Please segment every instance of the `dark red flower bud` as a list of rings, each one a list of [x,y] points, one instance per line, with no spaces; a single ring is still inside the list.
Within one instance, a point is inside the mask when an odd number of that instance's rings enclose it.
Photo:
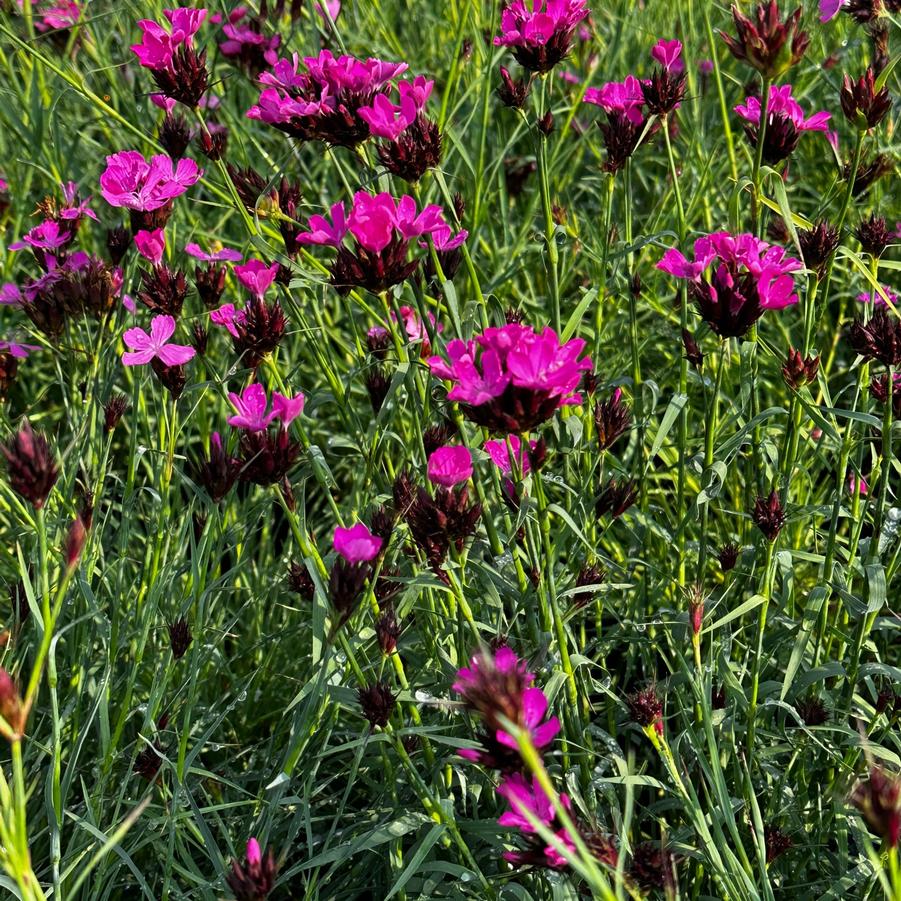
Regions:
[[[656,685],[652,684],[627,696],[626,701],[632,720],[644,728],[653,727],[658,734],[662,735],[664,730],[663,717],[663,706],[657,691]]]
[[[740,553],[740,549],[735,543],[727,543],[722,546],[718,552],[717,557],[722,571],[725,572],[731,571],[736,565]]]
[[[378,682],[358,690],[358,697],[364,717],[368,720],[372,728],[388,726],[391,714],[396,706],[397,697],[386,683]]]
[[[172,54],[170,68],[152,69],[152,76],[159,90],[167,97],[183,104],[192,109],[198,106],[209,85],[209,77],[206,67],[206,50],[197,51],[186,43],[181,43]]]
[[[785,515],[778,495],[775,488],[767,498],[757,497],[752,517],[755,524],[770,542],[774,542],[785,524]]]
[[[875,259],[879,259],[893,238],[887,226],[885,218],[874,214],[860,223],[855,231],[855,235],[860,243],[863,250]]]
[[[162,264],[141,272],[142,289],[137,296],[144,305],[155,314],[163,314],[178,318],[181,313],[187,292],[187,285],[184,273],[178,270],[170,270],[166,264]]]
[[[315,595],[315,584],[305,564],[291,561],[288,568],[287,585],[290,591],[298,595],[307,602],[313,602]]]
[[[650,113],[663,118],[675,110],[684,98],[686,86],[686,73],[655,66],[650,79],[641,82],[641,88],[645,103]]]
[[[789,348],[788,355],[782,367],[783,378],[787,385],[796,390],[816,380],[820,362],[819,356],[802,357],[800,352],[793,348]]]
[[[47,441],[42,434],[34,432],[29,422],[26,420],[21,428],[6,445],[0,445],[0,450],[7,461],[7,472],[10,485],[18,495],[38,509],[43,507],[57,479],[59,474]]]
[[[676,860],[671,851],[657,842],[642,842],[634,847],[628,874],[644,891],[662,890],[667,898],[675,896],[676,880],[675,872]]]
[[[170,642],[170,647],[174,660],[179,660],[185,655],[193,639],[189,623],[185,617],[181,617],[168,625],[168,631]]]
[[[607,156],[602,168],[606,172],[613,174],[621,170],[637,148],[638,142],[644,129],[644,123],[634,123],[623,111],[614,111],[606,114],[606,121],[598,120],[598,127],[601,131]]]
[[[823,701],[818,697],[811,695],[811,696],[799,699],[795,701],[795,708],[802,722],[808,726],[821,726],[828,722],[829,718],[829,713]]]
[[[523,107],[530,90],[530,82],[524,79],[514,80],[507,69],[501,65],[500,72],[502,84],[497,91],[498,97],[505,106],[519,110]]]
[[[824,221],[820,221],[813,228],[798,230],[798,239],[805,265],[817,273],[818,278],[822,278],[827,264],[840,243],[840,236],[837,228]]]
[[[182,115],[167,113],[158,131],[158,139],[165,152],[174,160],[178,160],[183,157],[191,140],[191,133],[186,120]]]
[[[693,335],[686,329],[682,329],[682,340],[685,353],[685,357],[697,371],[701,371],[704,359],[704,355]]]
[[[868,322],[856,321],[849,331],[848,340],[853,350],[864,358],[881,362],[886,366],[897,367],[901,362],[901,320],[883,310],[877,310]]]
[[[204,488],[212,501],[218,504],[229,492],[241,473],[242,465],[240,460],[230,455],[226,450],[218,432],[213,432],[210,437],[210,451],[208,457],[201,458],[200,462],[195,466],[193,474],[195,481]]]
[[[618,480],[614,478],[610,478],[602,490],[595,504],[596,517],[600,518],[609,513],[615,518],[619,517],[634,504],[638,496],[638,485],[632,480]]]
[[[221,127],[209,132],[201,129],[194,141],[203,155],[212,161],[216,161],[224,158],[227,150],[228,142],[228,131],[225,127]]]
[[[631,423],[631,415],[628,407],[622,400],[622,391],[618,387],[607,401],[596,403],[594,409],[594,419],[599,449],[603,451],[612,447],[619,437],[626,432]]]
[[[177,400],[181,395],[186,384],[186,369],[184,365],[172,366],[167,366],[158,358],[153,358],[150,365],[160,384],[169,391],[174,400]]]
[[[119,226],[108,230],[107,229],[106,244],[111,263],[117,267],[132,245],[132,240],[130,231],[126,228]]]
[[[5,401],[8,395],[8,391],[14,383],[18,370],[18,360],[11,353],[5,352],[0,352],[0,402]]]
[[[606,580],[606,570],[597,564],[583,566],[576,577],[575,586],[579,590],[572,593],[571,602],[575,608],[584,607],[596,597],[600,586]]]
[[[799,29],[802,10],[800,6],[783,21],[780,16],[776,0],[757,5],[752,18],[743,15],[736,5],[731,8],[736,31],[735,38],[720,31],[721,36],[736,59],[745,61],[771,82],[778,80],[788,69],[800,61],[809,43],[809,35]]]
[[[81,516],[74,519],[70,526],[66,539],[64,549],[64,558],[67,570],[71,570],[75,567],[81,555],[87,536],[87,530]]]
[[[8,738],[20,735],[24,728],[22,702],[15,682],[5,668],[0,668],[0,715],[7,724],[12,734],[7,734]]]
[[[874,183],[888,175],[893,174],[895,170],[895,161],[886,154],[878,153],[870,160],[859,165],[854,181],[852,192],[855,198],[864,194]],[[851,176],[851,162],[844,164],[842,171],[842,177],[846,182]]]
[[[777,827],[767,824],[764,828],[764,834],[766,854],[766,863],[771,863],[789,850],[790,850],[794,843],[791,837],[787,835]]]
[[[541,135],[547,137],[554,132],[554,118],[552,113],[548,110],[537,122],[537,128]]]
[[[872,68],[868,67],[864,74],[856,81],[851,79],[846,73],[843,77],[843,83],[840,95],[841,108],[847,120],[860,131],[864,131],[880,124],[891,108],[891,99],[887,86],[876,89],[876,77]]]
[[[225,287],[227,270],[224,265],[214,262],[210,262],[205,266],[196,266],[195,271],[194,285],[202,302],[207,309],[212,309],[218,306]]]
[[[850,800],[862,815],[873,832],[880,836],[891,848],[897,848],[901,834],[901,778],[875,765],[870,771],[868,779],[859,783],[852,792]]]
[[[232,859],[230,872],[226,876],[226,882],[236,901],[265,901],[274,888],[278,870],[271,848],[264,857],[256,839],[252,838],[248,841],[244,864]]]
[[[702,627],[705,609],[706,598],[701,585],[693,585],[687,590],[689,622],[693,633],[696,636],[700,634]]]
[[[400,628],[395,613],[393,605],[388,604],[377,619],[375,629],[378,642],[383,654],[389,656],[396,650],[397,642],[400,632]]]
[[[523,162],[520,158],[504,159],[505,183],[507,192],[510,197],[516,197],[521,194],[529,177],[537,171],[537,163],[534,159]]]
[[[420,113],[409,127],[401,133],[396,141],[380,144],[377,151],[379,159],[388,172],[412,184],[416,184],[427,171],[440,165],[443,139],[437,124]]]
[[[107,433],[114,430],[121,420],[128,406],[128,399],[123,394],[114,394],[109,398],[104,406],[104,428]]]
[[[366,387],[373,413],[377,415],[381,410],[390,388],[391,382],[388,372],[385,367],[375,366],[367,371],[365,379]]]

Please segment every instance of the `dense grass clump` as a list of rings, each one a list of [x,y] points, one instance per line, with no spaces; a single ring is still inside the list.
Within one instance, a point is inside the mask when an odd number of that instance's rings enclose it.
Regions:
[[[703,0],[274,0],[168,9],[151,2],[0,2],[0,579],[9,587],[0,645],[0,894],[23,901],[93,899],[770,899],[901,898],[899,502],[901,191],[897,173],[900,4],[892,0],[717,5]]]

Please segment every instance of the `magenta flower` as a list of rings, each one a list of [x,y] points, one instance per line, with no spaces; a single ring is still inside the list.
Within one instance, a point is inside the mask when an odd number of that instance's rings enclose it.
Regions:
[[[865,478],[855,476],[853,472],[849,472],[847,479],[847,488],[849,495],[854,496],[859,492],[860,497],[868,495],[868,484]]]
[[[497,820],[499,825],[517,828],[526,836],[536,836],[536,829],[529,820],[527,813],[534,819],[553,830],[555,835],[567,849],[574,853],[575,846],[565,829],[553,829],[556,819],[556,813],[553,802],[549,799],[535,776],[530,785],[522,774],[516,773],[507,776],[496,791],[509,803],[510,809]],[[543,865],[553,869],[562,869],[567,865],[566,858],[550,845],[544,845],[544,856]],[[513,864],[536,863],[531,852],[504,852],[504,858]],[[570,800],[566,794],[560,794],[559,798],[562,806],[569,812],[571,805]]]
[[[23,296],[18,286],[13,283],[4,283],[0,288],[0,305],[11,305],[20,306],[23,302]]]
[[[242,260],[242,255],[239,251],[224,247],[210,252],[204,251],[197,243],[189,243],[185,245],[184,250],[187,254],[197,259],[207,262],[212,262],[227,261],[236,262]]]
[[[277,276],[279,268],[278,262],[269,266],[257,259],[250,259],[247,263],[234,267],[235,275],[241,283],[254,297],[262,298]]]
[[[709,59],[702,59],[698,61],[698,68],[701,74],[705,76],[712,74],[715,70],[715,66],[713,61]]]
[[[684,71],[685,66],[681,56],[683,47],[679,40],[674,39],[669,41],[661,40],[652,48],[651,55],[653,59],[661,65],[664,69],[678,73]]]
[[[342,4],[341,0],[324,0],[324,4],[319,2],[315,3],[315,9],[318,15],[326,22],[329,16],[332,21],[336,21],[341,11]]]
[[[366,563],[378,556],[383,544],[383,539],[372,534],[365,524],[359,522],[350,528],[336,527],[333,539],[334,550],[350,564]]]
[[[246,6],[238,6],[228,15],[228,23],[222,27],[227,40],[220,43],[219,48],[223,55],[232,58],[251,72],[258,73],[268,66],[274,66],[278,61],[278,51],[281,41],[280,35],[276,33],[267,38],[261,33],[262,23],[257,17],[252,17]]]
[[[138,25],[142,32],[142,41],[130,48],[137,57],[141,66],[154,70],[162,70],[171,68],[174,51],[181,45],[192,46],[194,35],[200,27],[207,15],[207,9],[179,8],[163,11],[171,26],[168,30],[158,23],[150,20],[139,20]]]
[[[531,0],[531,4],[523,0],[513,0],[503,8],[501,19],[501,34],[494,38],[494,45],[510,47],[514,56],[523,67],[534,72],[547,72],[559,63],[570,51],[574,34],[580,22],[590,15],[585,0]]]
[[[622,113],[635,125],[642,125],[645,118],[642,111],[644,100],[641,83],[636,77],[629,75],[624,82],[608,82],[599,89],[590,87],[585,93],[583,101],[600,107],[609,113]]]
[[[81,9],[75,0],[60,0],[62,1],[40,11],[40,18],[34,21],[35,29],[40,32],[55,31],[62,31],[73,28],[79,21],[81,14]]]
[[[429,205],[420,212],[413,197],[406,195],[397,200],[387,193],[372,195],[365,191],[355,193],[353,208],[348,218],[341,202],[331,207],[332,224],[320,215],[309,218],[308,231],[298,234],[297,241],[301,244],[315,244],[337,247],[338,255],[332,269],[332,283],[344,294],[353,286],[363,287],[375,293],[379,293],[405,280],[419,267],[419,260],[408,260],[410,241],[424,235],[436,235],[446,249],[458,248],[468,236],[465,230],[452,235],[439,205]],[[348,234],[355,240],[351,247],[344,243]]]
[[[467,447],[446,445],[435,450],[428,459],[427,474],[431,482],[446,488],[451,488],[466,481],[472,476],[473,467],[471,454]]]
[[[845,4],[847,0],[819,0],[820,21],[824,23],[829,21],[837,15]]]
[[[89,218],[96,221],[97,217],[95,213],[88,205],[91,198],[87,197],[83,201],[79,195],[77,186],[74,182],[70,181],[61,186],[64,200],[63,206],[58,210],[57,217],[62,220],[78,221],[84,218]]]
[[[537,447],[537,441],[531,440],[528,448],[522,445],[520,438],[515,434],[511,434],[502,439],[486,441],[483,446],[494,464],[506,475],[512,473],[514,463],[518,472],[524,476],[530,472],[531,466],[528,450]]]
[[[767,125],[764,138],[763,159],[772,165],[785,159],[795,150],[802,131],[820,131],[828,134],[828,124],[831,114],[822,110],[806,119],[802,107],[792,98],[792,85],[774,86],[770,88]],[[746,122],[745,129],[752,146],[756,146],[761,114],[760,98],[749,96],[744,103],[735,107],[735,112]]]
[[[424,324],[417,311],[407,305],[400,307],[400,313],[403,319],[404,327],[408,338],[413,342],[421,342],[421,354],[424,358],[431,353],[431,347],[429,331]],[[428,310],[427,315],[433,330],[439,334],[445,330],[443,324],[438,323],[434,315]],[[396,320],[396,315],[392,312],[391,316],[392,320]]]
[[[376,94],[383,93],[390,81],[407,69],[406,63],[389,63],[373,58],[363,61],[350,56],[334,57],[330,50],[323,50],[318,57],[303,58],[305,70],[299,70],[299,58],[296,53],[291,60],[281,59],[273,67],[271,72],[262,73],[259,80],[264,86],[257,103],[247,113],[247,117],[265,122],[300,140],[320,140],[336,146],[354,147],[370,136],[370,125],[358,114],[361,107],[370,107]]]
[[[238,311],[232,303],[225,303],[217,309],[210,312],[210,318],[214,323],[227,329],[234,338],[238,338],[239,334],[236,325],[244,322],[245,314],[243,310]]]
[[[154,155],[149,162],[137,151],[121,151],[107,157],[107,166],[100,178],[101,194],[110,205],[140,211],[154,211],[164,206],[172,199],[181,195],[204,174],[193,160],[185,158],[175,162],[167,155]]]
[[[165,250],[165,235],[162,227],[151,231],[142,230],[137,232],[134,237],[134,242],[140,255],[149,261],[155,266],[159,266],[162,261]]]
[[[225,877],[232,896],[243,901],[263,901],[273,892],[278,872],[278,868],[271,848],[265,857],[256,838],[250,838],[247,843],[244,863],[232,858],[229,870]]]
[[[586,343],[581,339],[573,339],[562,344],[554,331],[548,327],[539,333],[526,326],[514,323],[498,328],[489,328],[468,343],[455,338],[447,345],[448,362],[435,355],[427,361],[437,377],[454,382],[447,398],[463,403],[465,415],[474,422],[493,431],[508,433],[520,433],[531,430],[553,416],[558,407],[581,404],[581,396],[576,391],[584,372],[593,369],[588,357],[579,358]]]
[[[897,305],[899,298],[898,294],[893,291],[887,286],[883,285],[882,290],[884,294],[874,290],[872,298],[870,292],[865,292],[858,294],[856,298],[858,302],[868,304],[872,301],[878,307],[884,307],[890,304],[893,308]]]
[[[167,114],[171,114],[178,102],[161,93],[152,93],[148,96],[152,103],[161,109]]]
[[[724,231],[697,239],[694,245],[694,260],[690,261],[674,247],[666,251],[657,268],[677,278],[690,280],[689,289],[702,317],[720,337],[742,337],[767,309],[780,309],[798,302],[791,273],[804,268],[799,260],[786,256],[784,248],[770,245],[749,234],[733,236]],[[705,271],[715,264],[708,281],[702,277]]]
[[[396,142],[400,135],[413,124],[424,110],[434,86],[434,81],[428,80],[423,76],[417,76],[413,82],[404,81],[398,82],[399,105],[395,105],[385,93],[376,94],[371,105],[358,108],[358,115],[369,124],[371,132],[374,136],[385,138]]]
[[[0,352],[7,352],[16,359],[24,359],[28,357],[30,353],[42,349],[38,346],[23,344],[7,340],[0,340]]]
[[[186,363],[194,357],[196,352],[193,347],[167,343],[174,333],[176,324],[173,317],[166,315],[157,315],[152,318],[150,334],[138,327],[126,330],[123,335],[123,341],[132,351],[122,353],[122,361],[125,366],[142,365],[149,363],[156,358],[168,367],[180,366]]]
[[[73,241],[74,233],[71,228],[63,226],[57,221],[49,218],[33,228],[23,236],[20,240],[9,245],[10,251],[18,251],[26,248],[31,249],[38,263],[45,268],[49,269],[53,267],[57,257],[62,257],[61,252]]]
[[[264,387],[258,383],[250,383],[240,395],[233,392],[228,393],[228,399],[237,412],[226,421],[233,427],[251,432],[264,431],[275,420],[279,420],[284,430],[302,413],[306,398],[301,392],[292,397],[283,395],[277,392],[273,392],[271,411]]]

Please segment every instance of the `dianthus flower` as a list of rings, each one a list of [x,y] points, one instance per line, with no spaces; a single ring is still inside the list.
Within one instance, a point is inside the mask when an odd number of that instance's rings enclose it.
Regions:
[[[282,39],[277,33],[267,37],[262,33],[263,23],[261,17],[252,15],[246,6],[235,7],[229,14],[228,21],[222,29],[226,39],[218,45],[223,55],[229,58],[256,76],[268,66],[274,66],[278,60],[278,49]]]
[[[501,34],[494,38],[494,45],[509,47],[513,55],[524,68],[534,72],[548,72],[569,54],[575,33],[580,22],[588,17],[590,12],[584,0],[514,0],[503,8],[501,19]]]
[[[792,85],[774,86],[770,88],[767,112],[767,122],[764,134],[763,160],[772,166],[786,159],[796,148],[802,131],[814,131],[827,132],[831,113],[820,111],[806,118],[803,109],[792,96]],[[757,147],[760,123],[761,105],[759,97],[749,96],[744,103],[736,106],[735,111],[745,122],[745,131],[752,146]]]
[[[386,62],[372,58],[363,61],[346,55],[335,58],[329,50],[323,50],[318,57],[304,57],[302,70],[298,55],[294,54],[291,60],[281,59],[258,79],[264,87],[256,104],[248,110],[247,117],[265,122],[300,140],[320,140],[336,146],[354,147],[370,136],[370,125],[360,114],[361,108],[371,108],[377,95],[385,93],[392,79],[407,70],[407,64]]]
[[[158,359],[168,367],[181,366],[194,357],[196,352],[192,347],[168,343],[175,331],[176,323],[173,317],[165,315],[153,316],[149,334],[139,327],[126,330],[123,335],[123,341],[130,350],[122,353],[122,361],[125,366],[142,365],[149,363],[154,359]]]
[[[440,250],[451,250],[461,245],[468,235],[463,230],[454,235],[439,206],[430,205],[419,211],[413,198],[406,195],[397,200],[387,193],[372,195],[364,191],[355,193],[353,208],[348,218],[343,202],[331,206],[331,223],[325,217],[317,215],[310,217],[307,231],[298,235],[297,240],[300,244],[315,244],[336,247],[338,254],[331,271],[332,284],[344,294],[356,285],[378,294],[403,281],[415,272],[419,265],[419,259],[409,260],[410,244],[416,238],[430,234]],[[349,247],[345,241],[349,234],[353,244]]]
[[[131,50],[137,57],[141,66],[150,70],[157,86],[165,96],[193,108],[198,105],[208,86],[208,74],[206,68],[206,51],[197,52],[193,46],[193,38],[207,16],[207,10],[184,7],[163,11],[169,23],[169,28],[151,20],[140,20],[138,24],[142,32],[142,42],[131,46]]]
[[[699,239],[694,244],[694,260],[690,261],[674,247],[668,250],[656,267],[674,277],[689,280],[689,289],[702,317],[720,337],[743,337],[766,309],[780,309],[798,302],[791,273],[802,268],[801,261],[787,256],[783,247],[770,245],[749,234],[731,235],[722,231]],[[708,267],[713,267],[709,280],[703,276]]]
[[[575,852],[575,845],[566,830],[557,826],[555,807],[535,776],[529,783],[523,775],[516,773],[506,776],[497,791],[509,804],[510,810],[500,816],[498,825],[518,828],[530,846],[527,851],[504,851],[504,859],[515,865],[542,866],[553,869],[561,869],[567,866],[566,858],[553,846],[545,843],[538,836],[532,821],[537,821],[550,829],[568,850]],[[565,793],[558,796],[562,806],[569,812],[571,802]]]
[[[448,362],[438,356],[429,357],[428,364],[438,377],[454,383],[447,398],[460,402],[468,419],[493,431],[507,433],[527,432],[551,418],[560,406],[582,404],[581,395],[576,392],[583,372],[592,370],[591,359],[581,356],[585,343],[583,339],[572,339],[562,344],[556,333],[549,327],[539,333],[527,326],[515,323],[498,328],[489,328],[471,341],[453,340],[447,346]]]

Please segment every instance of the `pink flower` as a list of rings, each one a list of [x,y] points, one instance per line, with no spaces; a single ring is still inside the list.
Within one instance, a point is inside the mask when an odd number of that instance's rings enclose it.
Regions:
[[[824,23],[834,18],[845,4],[846,0],[819,0],[820,21]]]
[[[556,821],[556,812],[552,801],[545,793],[537,777],[533,777],[530,785],[520,772],[505,776],[497,791],[508,803],[511,809],[500,817],[498,821],[499,825],[517,828],[526,836],[535,836],[537,831],[530,821],[529,816],[546,826],[552,829]],[[551,845],[544,845],[545,864],[552,869],[563,869],[567,864],[566,858]],[[554,829],[555,837],[571,852],[575,853],[575,846],[565,829]],[[515,865],[530,861],[528,852],[504,852],[504,858]],[[560,794],[559,799],[562,806],[569,812],[571,806],[570,798],[565,794]]]
[[[427,471],[429,480],[434,484],[447,488],[451,488],[466,481],[472,476],[473,468],[471,453],[466,447],[448,445],[437,449],[429,456]]]
[[[88,205],[91,198],[87,197],[83,200],[79,197],[77,185],[70,181],[61,186],[64,200],[64,205],[58,210],[58,219],[78,221],[83,218],[89,218],[96,221],[98,217]]]
[[[630,74],[623,82],[608,82],[599,89],[591,88],[586,91],[582,101],[601,107],[607,113],[623,113],[635,125],[642,125],[644,121],[642,110],[644,103],[644,97],[639,80]]]
[[[324,0],[324,4],[319,2],[314,5],[317,13],[323,20],[327,22],[327,17],[330,17],[332,21],[336,21],[340,14],[342,5],[341,0]]]
[[[150,93],[149,98],[153,104],[162,109],[167,113],[172,113],[177,103],[177,101],[161,93]]]
[[[35,21],[34,25],[37,31],[43,32],[70,29],[78,23],[81,15],[81,10],[76,0],[62,0],[56,4],[40,11],[41,18]]]
[[[897,305],[899,299],[898,295],[887,286],[883,285],[882,287],[885,297],[877,291],[874,291],[872,299],[876,307],[884,307],[891,303],[893,307]],[[858,302],[869,304],[871,301],[871,292],[861,292],[856,298]]]
[[[236,250],[224,247],[211,252],[206,252],[197,243],[189,243],[184,246],[184,251],[191,256],[195,258],[206,262],[229,261],[236,262],[242,260],[242,254]]]
[[[515,463],[519,472],[524,476],[529,473],[531,466],[528,451],[523,447],[519,436],[511,434],[504,439],[485,441],[484,448],[492,461],[504,474],[510,474]],[[528,444],[532,450],[537,446],[537,441],[531,440]]]
[[[59,222],[49,218],[33,228],[24,235],[22,239],[9,245],[10,250],[15,251],[27,248],[46,251],[51,253],[68,245],[72,240],[74,236],[71,230],[61,226]]]
[[[421,352],[424,357],[429,355],[431,348],[429,333],[416,310],[408,306],[401,306],[400,311],[408,338],[412,341],[421,341]],[[427,315],[433,330],[440,334],[444,329],[443,324],[437,322],[435,316],[429,311]],[[392,319],[396,318],[392,312]]]
[[[400,105],[396,106],[384,93],[376,94],[371,105],[358,108],[358,115],[368,124],[373,135],[395,141],[417,118],[423,111],[434,86],[434,82],[418,75],[413,82],[402,81],[397,84]]]
[[[0,340],[0,352],[7,352],[16,359],[24,359],[28,357],[29,353],[42,349],[38,346],[23,344],[6,340]]]
[[[519,63],[531,71],[545,72],[550,70],[565,57],[570,50],[574,34],[580,22],[589,16],[589,10],[584,0],[532,0],[528,3],[523,0],[513,0],[504,7],[501,18],[501,34],[494,38],[494,45],[510,47]]]
[[[162,260],[165,250],[165,235],[162,227],[151,231],[139,230],[134,237],[134,242],[138,251],[141,255],[155,266],[159,266]]]
[[[207,16],[207,9],[181,8],[163,11],[171,26],[168,30],[158,23],[150,20],[139,20],[138,25],[142,32],[142,41],[130,48],[137,57],[141,66],[155,70],[170,69],[174,52],[181,43],[191,47],[193,37]]]
[[[275,279],[279,269],[278,263],[273,263],[270,267],[258,259],[250,259],[247,263],[234,267],[235,274],[243,286],[253,295],[258,298],[262,298]]]
[[[233,427],[253,432],[263,431],[276,419],[280,421],[283,429],[287,429],[291,422],[302,413],[306,398],[301,392],[292,397],[273,392],[271,411],[264,387],[258,383],[252,383],[245,388],[241,395],[231,392],[227,396],[237,413],[226,421]]]
[[[5,305],[21,305],[23,302],[23,296],[18,286],[13,283],[4,283],[0,288],[0,304]]]
[[[227,303],[210,312],[210,318],[215,324],[226,328],[234,338],[238,338],[239,334],[236,325],[244,321],[245,315],[243,311],[238,311],[233,304]]]
[[[156,357],[167,366],[176,366],[185,364],[194,357],[196,352],[193,347],[167,343],[174,333],[176,324],[173,317],[166,315],[156,315],[151,321],[151,328],[149,336],[143,329],[137,327],[126,330],[123,335],[123,342],[133,351],[122,353],[122,362],[127,366],[147,364]]]
[[[561,343],[556,333],[548,327],[539,333],[524,325],[510,324],[499,328],[488,328],[473,341],[465,343],[457,339],[447,344],[448,362],[434,355],[427,361],[438,377],[454,382],[447,398],[467,404],[467,416],[473,421],[494,431],[516,433],[530,430],[550,418],[560,406],[581,405],[581,396],[576,391],[584,373],[593,369],[588,357],[579,358],[586,343],[580,338]]]
[[[256,838],[253,837],[248,840],[246,850],[246,861],[248,865],[252,867],[261,865],[262,859],[262,854],[260,846]]]
[[[859,492],[859,496],[866,496],[868,492],[868,483],[863,477],[857,478],[852,471],[848,474],[847,481],[847,487],[849,495],[854,496]]]
[[[708,75],[714,72],[715,66],[713,61],[709,59],[702,59],[698,61],[698,69],[702,75]]]
[[[149,162],[137,151],[121,151],[107,157],[107,166],[100,178],[101,194],[111,206],[143,211],[151,211],[161,208],[174,198],[182,194],[202,176],[203,172],[193,160],[185,158],[175,163],[167,155],[154,155]]]
[[[371,561],[379,554],[384,541],[379,537],[372,534],[365,524],[359,522],[350,528],[336,527],[333,539],[333,546],[336,552],[350,564],[354,564]]]
[[[358,191],[354,197],[354,206],[349,222],[349,229],[361,246],[375,254],[381,251],[392,241],[396,220],[396,203],[389,193],[383,193],[373,196],[364,191]]]
[[[770,88],[768,111],[768,121],[772,122],[776,116],[783,116],[791,122],[798,131],[811,130],[828,132],[827,124],[831,116],[829,112],[821,111],[806,119],[800,105],[792,98],[792,85],[774,86]],[[759,98],[751,96],[734,108],[740,117],[755,126],[759,126],[760,121],[761,107]]]
[[[667,70],[670,70],[677,73],[684,71],[685,67],[684,62],[681,57],[683,47],[681,41],[673,39],[669,41],[661,40],[652,48],[651,53],[652,58]]]
[[[344,202],[338,202],[331,207],[330,212],[332,223],[331,225],[325,217],[318,215],[314,215],[309,218],[309,231],[301,233],[297,236],[297,243],[302,244],[308,244],[327,245],[337,247],[341,245],[348,231]]]
[[[264,36],[260,31],[260,22],[252,17],[246,7],[240,6],[232,10],[228,18],[228,23],[222,28],[227,40],[220,43],[219,48],[226,57],[236,57],[253,71],[260,71],[264,65],[274,66],[278,60],[278,51],[281,41],[280,35],[276,33],[269,37]]]
[[[277,61],[270,72],[263,73],[259,80],[264,86],[257,104],[247,111],[247,117],[268,123],[300,140],[321,140],[337,146],[354,147],[370,136],[369,124],[358,114],[361,107],[372,107],[371,101],[394,78],[407,69],[406,63],[389,63],[373,58],[363,61],[350,56],[334,57],[330,50],[323,50],[318,57],[304,57],[305,71],[299,69],[300,59],[295,53],[292,60],[282,59]]]

